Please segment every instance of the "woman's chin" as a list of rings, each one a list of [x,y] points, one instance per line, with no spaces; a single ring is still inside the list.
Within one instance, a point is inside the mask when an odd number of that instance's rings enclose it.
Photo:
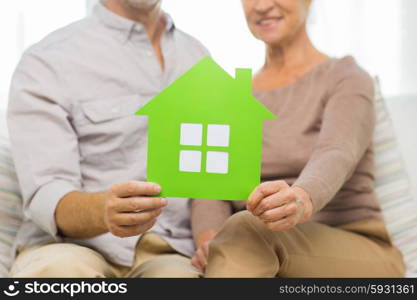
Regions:
[[[282,37],[273,36],[267,35],[269,36],[262,35],[264,36],[259,36],[258,39],[265,43],[268,46],[276,46],[281,44],[283,39],[282,38]]]

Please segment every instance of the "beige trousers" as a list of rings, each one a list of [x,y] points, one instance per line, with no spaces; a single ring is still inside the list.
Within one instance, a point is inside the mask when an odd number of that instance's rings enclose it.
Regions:
[[[189,259],[177,253],[166,241],[156,234],[150,233],[146,233],[141,238],[136,248],[136,253],[133,267],[127,267],[114,264],[109,262],[99,253],[91,249],[74,244],[62,243],[31,247],[21,252],[14,263],[10,272],[10,277],[55,278],[63,278],[67,277],[82,278],[112,278],[131,277],[161,278],[200,277],[201,274],[192,266]]]
[[[392,245],[383,221],[377,220],[368,220],[337,227],[333,227],[313,222],[299,225],[290,230],[281,232],[272,232],[268,230],[262,221],[246,211],[234,215],[228,220],[223,228],[210,245],[208,263],[205,274],[206,277],[403,277],[405,269],[401,253]]]

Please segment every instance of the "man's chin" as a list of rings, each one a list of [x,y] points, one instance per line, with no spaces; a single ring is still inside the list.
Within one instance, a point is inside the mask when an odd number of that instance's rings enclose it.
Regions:
[[[154,9],[161,4],[161,0],[126,0],[127,4],[133,8],[143,10],[150,11]]]

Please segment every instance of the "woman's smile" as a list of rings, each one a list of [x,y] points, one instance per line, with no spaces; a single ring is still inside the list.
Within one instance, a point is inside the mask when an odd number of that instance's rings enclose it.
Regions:
[[[284,17],[282,16],[277,16],[275,17],[264,17],[260,19],[256,22],[257,27],[262,30],[267,30],[276,29],[284,19]]]

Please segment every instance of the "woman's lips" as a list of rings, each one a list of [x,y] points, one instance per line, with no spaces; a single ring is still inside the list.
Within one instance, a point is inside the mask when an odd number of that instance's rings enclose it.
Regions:
[[[271,17],[269,18],[265,18],[260,20],[256,22],[257,26],[261,28],[262,29],[271,29],[276,28],[283,19],[283,17]]]

